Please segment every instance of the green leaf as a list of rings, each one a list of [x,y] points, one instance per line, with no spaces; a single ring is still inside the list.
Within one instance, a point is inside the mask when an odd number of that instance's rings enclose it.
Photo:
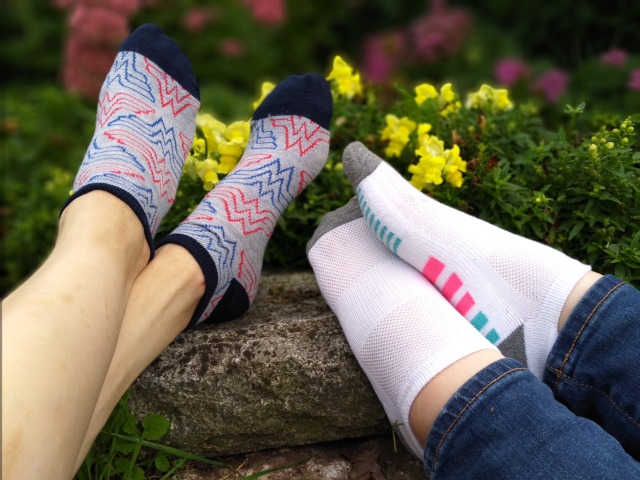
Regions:
[[[137,436],[141,435],[140,434],[136,424],[136,420],[134,416],[130,414],[129,414],[125,420],[122,429],[122,431],[130,435]]]
[[[167,472],[171,467],[171,465],[168,459],[163,455],[158,455],[155,459],[154,463],[157,470],[161,472]]]
[[[159,439],[168,433],[170,427],[170,423],[169,419],[162,415],[158,414],[150,414],[143,418],[142,422],[143,429],[142,438],[153,440]]]
[[[121,458],[117,458],[114,463],[115,469],[115,471],[119,473],[123,473],[127,471],[129,468],[130,463],[130,459]]]
[[[136,448],[136,443],[129,441],[121,439],[115,439],[113,443],[115,450],[120,453],[125,454],[129,454],[133,452]]]
[[[131,478],[133,480],[145,480],[146,476],[144,471],[141,467],[137,466],[133,470]]]
[[[568,239],[571,240],[577,236],[581,231],[585,225],[585,222],[577,222],[571,230],[569,234]]]

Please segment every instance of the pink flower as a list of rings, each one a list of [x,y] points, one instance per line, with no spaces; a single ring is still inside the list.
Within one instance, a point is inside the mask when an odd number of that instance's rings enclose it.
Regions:
[[[640,69],[635,69],[631,71],[630,80],[628,86],[630,90],[639,91],[640,91]]]
[[[232,58],[242,56],[245,51],[245,46],[240,40],[232,38],[223,39],[219,47],[220,53],[224,56]]]
[[[266,25],[279,25],[284,22],[286,15],[284,1],[282,0],[244,0],[244,4],[251,12],[253,16],[257,21]]]
[[[182,19],[182,24],[188,31],[196,33],[201,31],[205,28],[212,18],[212,16],[208,9],[201,7],[193,7],[186,12]]]
[[[428,14],[420,18],[409,27],[414,54],[418,60],[433,62],[452,55],[456,53],[462,48],[471,27],[471,20],[465,9],[453,9],[446,7],[443,1],[434,1],[432,11]]]
[[[604,53],[600,56],[600,60],[601,64],[608,66],[619,67],[623,67],[628,57],[628,53],[621,49],[615,49],[615,48]]]
[[[370,37],[365,41],[364,48],[364,52],[363,71],[369,79],[375,82],[382,83],[388,80],[397,67],[402,56],[406,41],[405,36],[402,32],[390,32],[392,33],[378,35]]]
[[[74,9],[70,18],[69,23],[72,32],[72,36],[82,38],[85,43],[102,44],[106,43],[111,44],[117,49],[118,46],[129,33],[128,16],[106,7],[89,7],[81,5]]]
[[[497,63],[494,68],[494,77],[498,83],[510,87],[527,77],[529,73],[529,68],[522,60],[515,58],[504,58]]]
[[[533,86],[533,91],[536,92],[541,93],[548,103],[556,103],[567,89],[569,78],[567,73],[558,69],[552,69],[540,75]]]

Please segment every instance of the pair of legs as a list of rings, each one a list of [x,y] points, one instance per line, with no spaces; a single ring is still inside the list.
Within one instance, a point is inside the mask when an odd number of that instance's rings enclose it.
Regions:
[[[640,458],[640,383],[635,379],[640,339],[640,293],[631,286],[591,272],[590,268],[548,247],[511,234],[441,204],[417,191],[389,166],[357,142],[346,148],[342,164],[358,195],[345,206],[325,216],[306,249],[323,295],[339,319],[354,354],[376,390],[392,424],[411,451],[425,460],[426,473],[437,478],[592,478],[625,478],[640,471],[640,467],[632,458]],[[505,356],[520,359],[524,365]]]
[[[73,193],[61,212],[57,242],[44,265],[3,301],[2,338],[3,478],[70,478],[80,465],[94,439],[122,394],[149,363],[184,329],[203,322],[228,320],[243,314],[255,298],[264,250],[278,219],[289,204],[323,168],[327,158],[332,101],[328,83],[318,75],[292,76],[281,82],[253,114],[249,143],[238,165],[156,249],[152,240],[159,224],[175,199],[177,187],[195,132],[195,119],[200,105],[198,85],[187,57],[159,28],[145,24],[126,38],[100,92],[95,133],[76,178]]]

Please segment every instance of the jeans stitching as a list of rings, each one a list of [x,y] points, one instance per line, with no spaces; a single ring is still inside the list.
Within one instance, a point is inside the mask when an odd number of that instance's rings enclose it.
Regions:
[[[600,307],[617,289],[626,284],[625,282],[621,282],[610,289],[594,307],[585,320],[574,338],[572,343],[564,358],[563,362],[558,370],[556,381],[554,387],[554,395],[557,391],[558,385],[562,376],[569,378],[563,371],[566,364],[569,360],[569,358],[575,348],[578,341],[582,333],[593,316]]]
[[[491,386],[502,378],[511,373],[518,371],[525,371],[528,369],[521,367],[513,368],[503,373],[488,383],[470,400],[467,403],[460,411],[444,433],[436,448],[432,462],[431,473],[433,473],[437,460],[441,446],[452,429],[457,423],[465,412],[478,398],[482,394]]]
[[[585,384],[577,381],[563,372],[556,371],[558,376],[563,378],[567,381],[579,387],[588,389],[600,394],[604,396],[613,406],[617,410],[625,417],[633,423],[638,428],[640,428],[640,422],[624,411],[624,409],[617,404],[606,392],[591,385]]]

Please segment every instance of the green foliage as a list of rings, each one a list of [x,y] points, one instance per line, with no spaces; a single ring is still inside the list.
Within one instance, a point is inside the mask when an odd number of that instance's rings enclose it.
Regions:
[[[0,139],[3,159],[0,169],[3,184],[2,231],[0,238],[0,253],[3,257],[0,263],[0,291],[5,292],[25,277],[39,265],[53,245],[60,208],[68,196],[79,161],[83,156],[92,134],[95,121],[95,109],[72,95],[62,93],[58,87],[49,86],[32,89],[16,88],[5,90],[0,123]]]
[[[107,480],[113,478],[128,480],[142,480],[150,477],[164,479],[169,478],[184,468],[188,460],[225,468],[225,464],[154,442],[164,437],[170,430],[170,422],[166,417],[156,414],[147,415],[139,423],[128,408],[128,391],[115,408],[105,426],[100,433],[76,475],[74,480]]]
[[[417,123],[432,124],[431,134],[443,140],[448,148],[456,144],[468,166],[461,189],[446,184],[429,186],[426,193],[437,199],[517,234],[542,242],[590,265],[597,271],[615,274],[633,283],[640,284],[640,148],[632,118],[625,120],[614,114],[591,113],[587,105],[566,106],[559,128],[551,129],[545,124],[535,103],[516,104],[514,109],[500,110],[487,105],[484,109],[474,110],[463,107],[444,117],[435,101],[418,106],[412,93],[398,85],[394,90],[368,87],[361,98],[348,99],[335,94],[331,150],[327,164],[323,171],[289,207],[279,222],[279,227],[268,247],[265,259],[268,264],[290,267],[306,266],[305,245],[324,214],[344,204],[354,193],[343,172],[340,157],[345,146],[353,140],[363,141],[369,148],[384,158],[386,144],[380,136],[387,113],[408,117]],[[392,165],[409,179],[408,167],[416,162],[417,137],[414,133],[400,157],[388,159]],[[176,207],[187,206],[187,211],[195,205],[202,192],[194,181],[184,183]],[[593,134],[585,136],[578,127],[602,122],[606,123]],[[458,99],[464,103],[465,94]]]

